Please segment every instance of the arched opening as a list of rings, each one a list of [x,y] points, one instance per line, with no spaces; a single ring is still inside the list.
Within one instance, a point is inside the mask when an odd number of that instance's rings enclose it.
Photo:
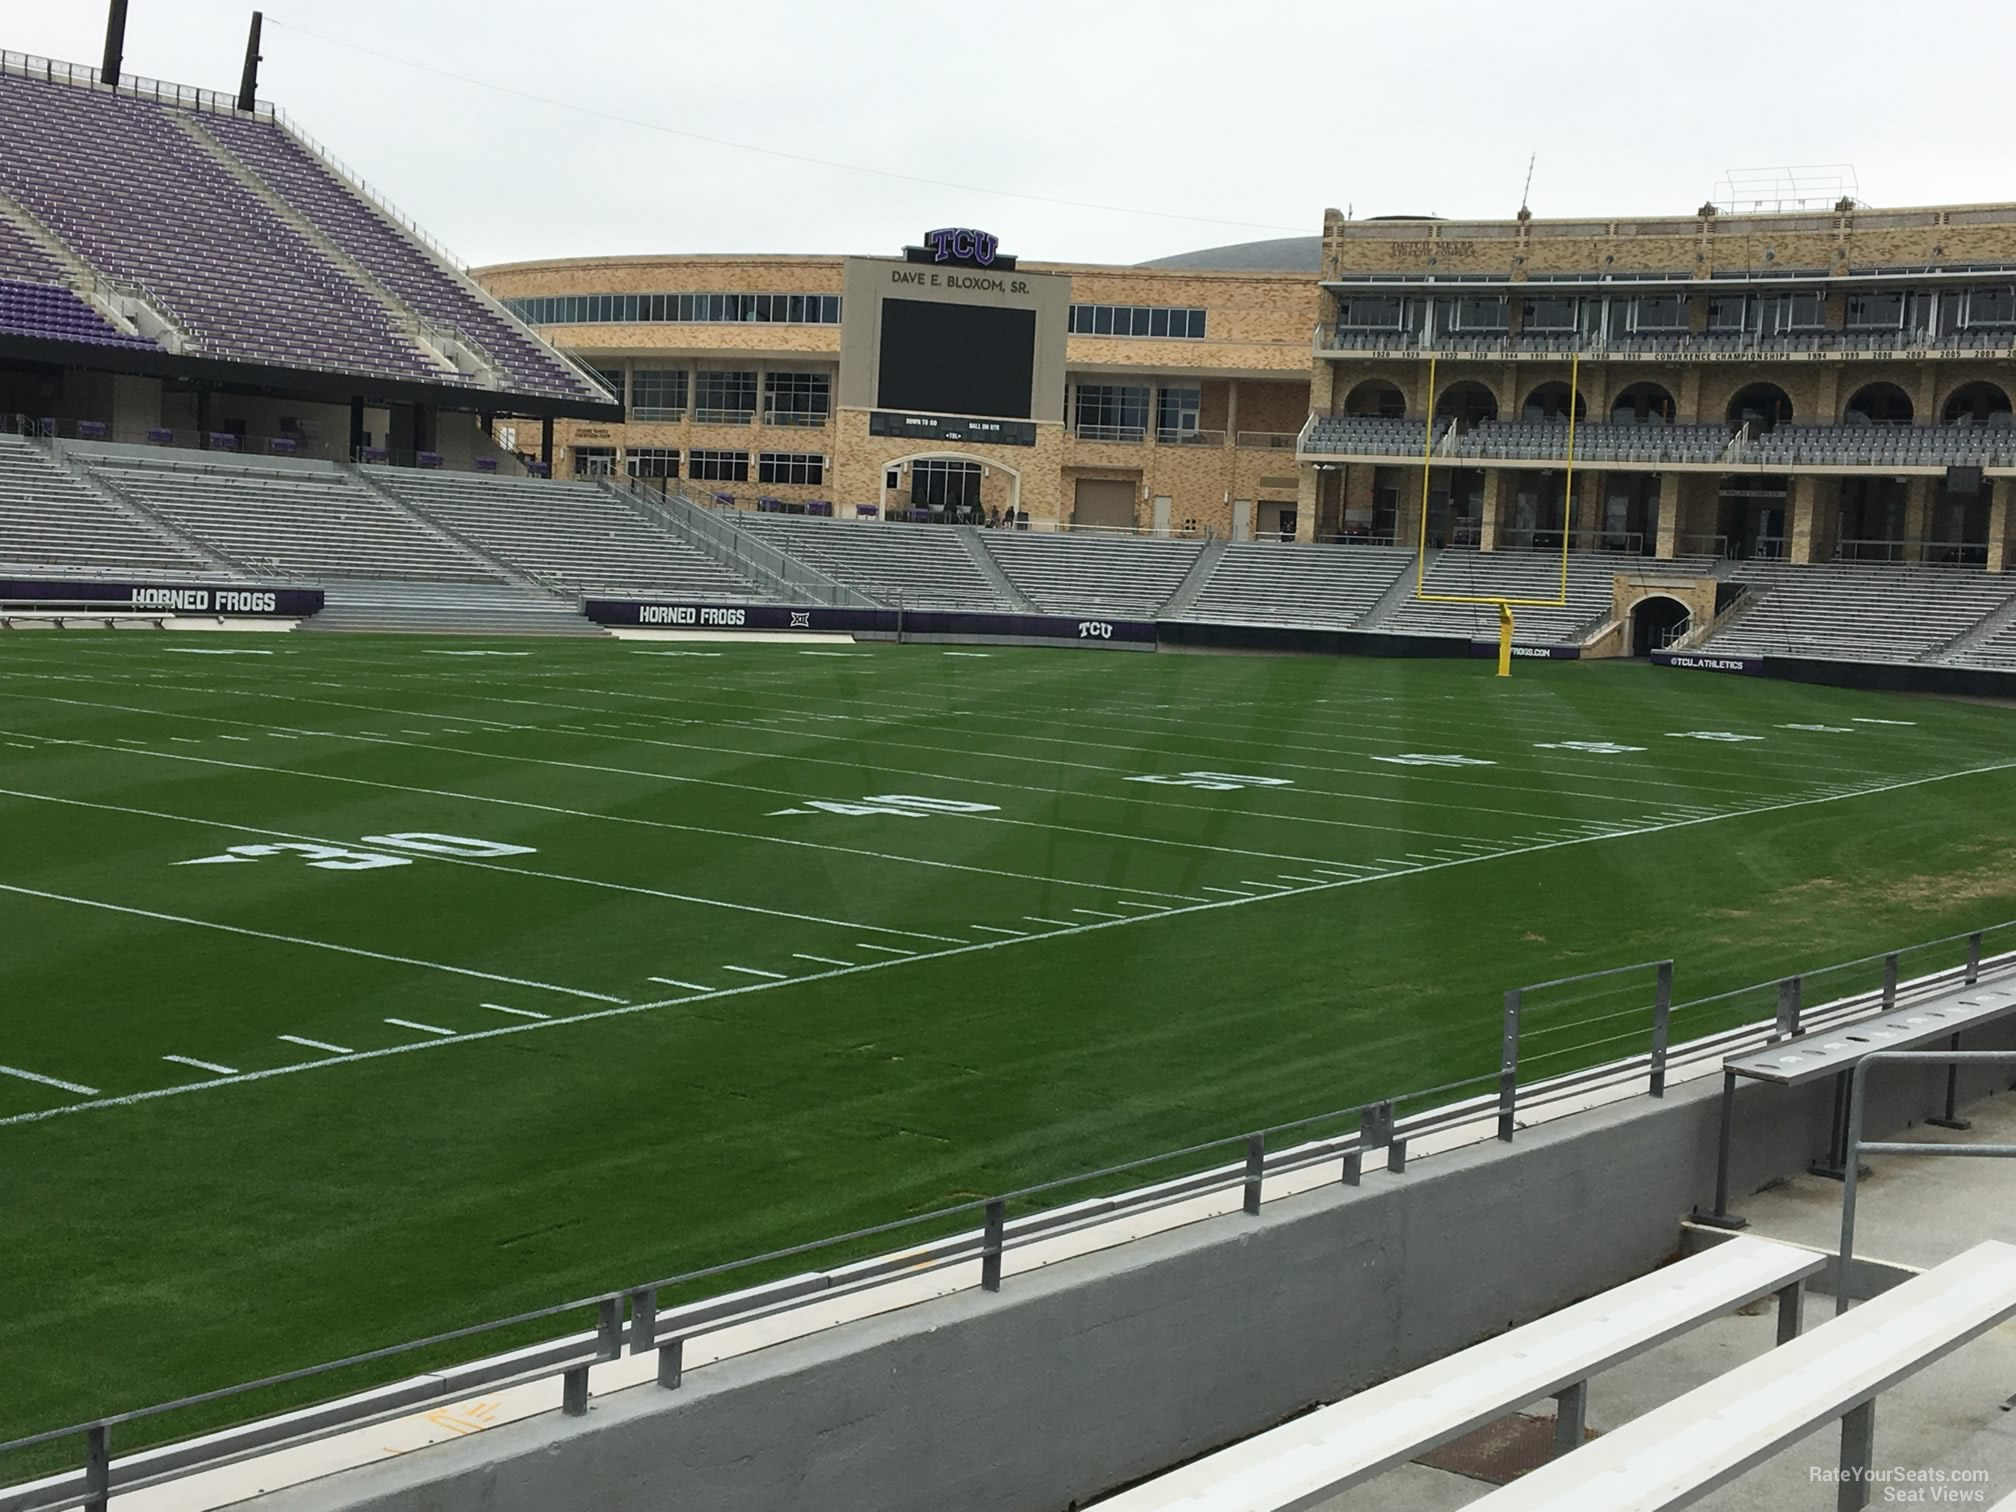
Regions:
[[[1346,397],[1343,413],[1348,416],[1367,417],[1401,418],[1406,414],[1405,396],[1395,384],[1385,379],[1368,379],[1356,385]]]
[[[1468,429],[1481,422],[1495,420],[1498,414],[1497,400],[1491,389],[1483,383],[1472,380],[1463,380],[1446,387],[1436,404],[1435,413],[1436,419],[1454,419],[1461,429]]]
[[[1910,425],[1914,417],[1914,405],[1909,396],[1897,385],[1886,382],[1877,382],[1863,386],[1852,395],[1844,408],[1842,423],[1853,426],[1886,425]]]
[[[1653,650],[1663,649],[1684,634],[1691,624],[1691,610],[1679,600],[1663,595],[1653,595],[1640,600],[1631,610],[1632,655],[1645,658]]]
[[[1793,409],[1789,396],[1774,383],[1755,383],[1742,388],[1731,398],[1725,415],[1732,428],[1747,425],[1754,436],[1769,432],[1779,425],[1792,423]]]
[[[1571,391],[1568,383],[1555,381],[1540,384],[1529,393],[1521,407],[1520,420],[1531,422],[1565,420],[1569,413]],[[1586,406],[1583,396],[1577,391],[1573,396],[1574,417],[1579,421],[1585,418]]]
[[[1627,424],[1648,423],[1672,423],[1677,412],[1674,397],[1662,385],[1651,382],[1638,382],[1630,385],[1618,394],[1612,404],[1610,418],[1613,423]]]
[[[879,510],[880,517],[922,523],[964,523],[1027,527],[1027,516],[1020,511],[1021,472],[994,460],[956,452],[930,452],[902,457],[883,463]]]
[[[1941,424],[1968,426],[1979,425],[2010,426],[2012,422],[2012,406],[2009,394],[1994,383],[1975,381],[1962,385],[1948,398],[1941,412]]]

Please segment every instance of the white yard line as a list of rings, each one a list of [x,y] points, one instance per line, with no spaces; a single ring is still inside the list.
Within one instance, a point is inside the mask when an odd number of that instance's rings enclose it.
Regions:
[[[856,947],[893,955],[908,957],[915,957],[918,953],[908,950],[865,942],[856,942]],[[933,955],[942,954],[934,951]]]
[[[621,998],[553,984],[524,979],[304,937],[267,932],[238,926],[10,884],[0,884],[1,892],[204,929],[272,942],[330,951],[400,965],[410,966],[613,1004],[625,1003]]]
[[[94,1088],[10,1066],[0,1065],[0,1074],[51,1087],[86,1097],[95,1097],[99,1095],[99,1089]]]
[[[839,967],[848,966],[854,963],[832,958],[799,952],[793,952],[794,958],[811,961],[821,964]]]
[[[1031,932],[1017,929],[981,924],[972,925],[975,930],[1007,936],[1021,938],[1029,937]]]
[[[451,1037],[457,1035],[458,1031],[448,1028],[426,1024],[395,1017],[387,1017],[382,1021],[388,1024],[442,1037]]]
[[[1098,910],[1079,908],[1073,908],[1072,912],[1107,920],[1121,920],[1130,916]],[[1074,925],[1070,928],[1077,929],[1085,926]]]
[[[737,965],[724,965],[722,969],[750,976],[777,981],[790,980],[788,974],[780,973]]]
[[[660,976],[650,976],[647,980],[658,984],[672,986],[699,993],[710,993],[715,989],[677,979],[673,979]]]
[[[275,1036],[282,1041],[340,1056],[350,1056],[358,1053],[350,1049],[314,1039],[287,1034]]]
[[[1160,905],[1135,903],[1127,900],[1116,900],[1117,906],[1145,912],[1154,912],[1159,913],[1169,911]]]
[[[1204,886],[1199,890],[1242,899],[1249,899],[1257,895],[1235,889],[1213,886]]]
[[[220,1075],[238,1075],[237,1069],[216,1063],[195,1058],[171,1054],[162,1056],[161,1060],[211,1072]]]
[[[1061,921],[1035,916],[1023,916],[1026,921],[1059,928],[1067,928],[1074,927],[1067,921]]]
[[[506,1005],[483,1002],[480,1006],[491,1011],[533,1020],[549,1020],[551,1015],[532,1010]]]

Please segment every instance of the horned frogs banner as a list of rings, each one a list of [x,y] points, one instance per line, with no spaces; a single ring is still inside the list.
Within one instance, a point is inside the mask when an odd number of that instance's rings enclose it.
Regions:
[[[780,631],[880,634],[951,635],[1153,646],[1157,638],[1154,622],[1005,613],[788,606],[764,604],[730,605],[588,598],[582,610],[594,622],[613,626],[679,630]]]
[[[85,603],[134,612],[200,616],[303,618],[319,612],[325,603],[322,589],[239,583],[189,583],[53,580],[0,580],[0,601],[55,604]]]

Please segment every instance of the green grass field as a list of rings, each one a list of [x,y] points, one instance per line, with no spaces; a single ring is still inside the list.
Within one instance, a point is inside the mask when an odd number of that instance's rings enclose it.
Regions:
[[[2016,915],[2016,724],[2004,709],[1598,663],[1521,666],[1503,683],[1486,663],[1066,653],[1040,650],[294,637],[14,636],[0,638],[0,1315],[2,1439],[1494,1068],[1505,987],[1650,957],[1677,956],[1683,998]],[[1625,1053],[1595,1018],[1553,1022],[1531,1074]]]

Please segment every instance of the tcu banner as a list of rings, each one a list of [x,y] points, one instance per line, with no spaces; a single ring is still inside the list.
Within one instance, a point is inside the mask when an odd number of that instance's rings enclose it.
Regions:
[[[1572,645],[1524,645],[1515,643],[1510,650],[1513,658],[1548,659],[1580,659],[1580,647]],[[1469,648],[1470,657],[1495,658],[1498,652],[1498,643],[1494,640],[1471,640]]]
[[[851,608],[705,604],[591,598],[584,601],[583,613],[595,623],[630,628],[747,631],[808,631],[841,634],[875,634],[954,635],[993,638],[1039,639],[1100,644],[1155,645],[1157,627],[1151,622],[1002,613]]]
[[[1763,656],[1720,655],[1686,652],[1654,651],[1649,655],[1653,665],[1751,675],[1761,675],[1764,671],[1764,660]]]
[[[235,583],[147,583],[59,580],[0,580],[0,601],[53,603],[90,603],[142,612],[203,616],[304,618],[320,611],[325,601],[322,589]]]

